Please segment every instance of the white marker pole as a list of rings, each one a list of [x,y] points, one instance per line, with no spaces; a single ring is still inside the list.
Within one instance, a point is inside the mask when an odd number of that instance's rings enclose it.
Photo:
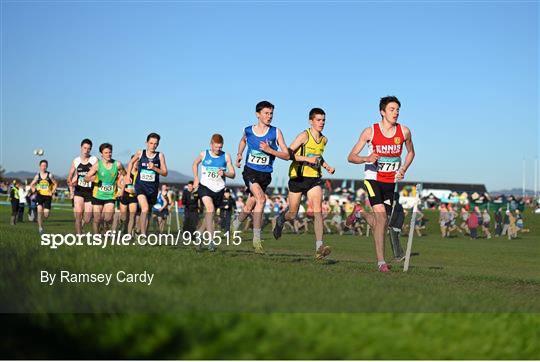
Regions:
[[[166,233],[170,234],[171,230],[171,224],[172,214],[171,216],[170,212],[167,218],[168,232]]]
[[[175,205],[176,217],[177,231],[180,231],[179,218],[178,203],[176,200]]]
[[[417,212],[420,201],[420,195],[422,191],[422,184],[416,184],[416,199],[413,208],[413,212],[411,218],[407,246],[403,272],[408,271],[410,258],[411,254],[413,240],[415,227],[416,217]]]

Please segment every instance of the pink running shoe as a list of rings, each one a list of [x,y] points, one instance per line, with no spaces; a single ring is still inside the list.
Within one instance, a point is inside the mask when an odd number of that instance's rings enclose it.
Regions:
[[[386,264],[383,264],[378,267],[380,272],[386,273],[390,272],[390,268],[391,268],[388,264],[384,263]]]

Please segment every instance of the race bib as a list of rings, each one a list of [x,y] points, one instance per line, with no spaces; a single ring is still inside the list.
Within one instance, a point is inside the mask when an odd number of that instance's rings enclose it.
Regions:
[[[310,157],[317,157],[317,162],[314,164],[307,162],[304,163],[307,165],[312,167],[316,167],[315,168],[320,166],[320,162],[321,158],[319,154],[308,154],[305,156]]]
[[[254,164],[257,165],[269,165],[270,161],[270,156],[266,153],[255,150],[251,150],[251,151],[248,156],[248,163]]]
[[[84,180],[84,176],[79,176],[77,184],[78,186],[86,188],[91,187],[91,182],[87,182]]]
[[[36,186],[37,189],[40,190],[48,190],[49,188],[49,184],[47,183],[38,183]]]
[[[98,187],[99,191],[105,193],[110,193],[114,191],[114,184],[102,184],[102,185]]]
[[[206,174],[207,177],[211,179],[218,180],[216,179],[222,178],[220,177],[218,171],[219,173],[220,168],[216,167],[212,167],[210,168],[205,168]]]
[[[380,157],[377,161],[377,171],[382,172],[394,172],[398,171],[401,164],[401,160],[400,157]]]
[[[140,173],[140,179],[141,181],[150,182],[154,182],[155,180],[155,172],[151,170],[143,169],[142,169]]]

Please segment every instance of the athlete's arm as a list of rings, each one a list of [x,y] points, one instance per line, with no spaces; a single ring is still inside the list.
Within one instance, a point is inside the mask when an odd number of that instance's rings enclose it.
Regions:
[[[232,160],[229,154],[227,153],[226,153],[227,171],[224,173],[225,177],[231,178],[235,178],[235,172],[234,167],[232,163]]]
[[[372,163],[376,162],[379,157],[377,154],[373,153],[367,157],[361,156],[359,154],[367,143],[369,142],[372,136],[372,130],[370,126],[362,132],[357,142],[353,147],[351,151],[348,156],[348,162],[356,164],[362,164],[367,162]]]
[[[91,168],[85,176],[84,179],[84,181],[89,182],[93,181],[93,176],[97,173],[99,164],[96,162]]]
[[[117,187],[117,192],[116,196],[118,197],[122,195],[125,188],[125,177],[118,177],[116,182],[118,189]],[[126,172],[121,162],[116,160],[117,164],[118,173],[123,176],[126,176]]]
[[[154,166],[152,169],[159,174],[164,177],[168,176],[168,172],[165,160],[163,153],[160,153],[159,158],[160,156],[160,163],[161,167],[159,168],[158,168]]]
[[[236,159],[236,167],[240,168],[241,166],[241,162],[243,157],[243,153],[247,143],[247,141],[245,133],[243,133],[242,137],[239,143],[237,156]]]
[[[197,189],[199,185],[198,168],[199,165],[204,157],[204,152],[201,152],[198,156],[194,161],[192,165],[192,170],[194,177],[193,189]]]
[[[49,173],[49,176],[53,185],[53,187],[51,191],[52,194],[54,194],[58,185],[57,181],[55,179],[52,174]]]
[[[72,181],[73,176],[76,174],[76,170],[74,162],[76,161],[74,159],[71,163],[67,178],[67,183],[70,188],[71,189],[74,184]]]
[[[328,173],[333,174],[334,174],[335,170],[335,168],[331,167],[323,158],[323,161],[321,165]]]
[[[36,174],[30,185],[30,187],[34,187],[36,185],[38,178],[38,174]]]
[[[303,145],[308,141],[308,136],[306,132],[304,131],[305,132],[301,132],[291,144],[289,148],[293,151],[291,152],[294,153]],[[298,162],[306,162],[312,164],[317,164],[318,160],[317,156],[310,157],[297,155],[294,155],[294,160]]]
[[[126,176],[126,171],[121,162],[120,161],[116,161],[117,163],[117,167],[119,174],[123,175],[121,176]]]
[[[142,152],[142,150],[138,150],[134,156],[133,156],[129,162],[127,167],[125,179],[125,183],[128,184],[132,183],[135,180],[131,180],[131,176],[133,167],[136,161],[137,161],[140,159]]]
[[[262,151],[266,153],[282,159],[284,160],[288,160],[290,159],[288,149],[281,132],[280,129],[276,129],[277,133],[277,139],[278,147],[279,145],[281,151],[278,151],[273,149],[265,142],[260,142],[260,147]]]
[[[162,197],[164,202],[163,207],[159,210],[160,212],[164,210],[168,206],[169,202],[168,200],[168,196],[162,193]]]
[[[335,172],[335,168],[331,167],[322,156],[321,158],[321,165],[325,170],[331,174],[334,174]],[[328,140],[325,136],[325,147],[328,143]]]
[[[409,128],[402,125],[402,130],[404,135],[405,141],[405,145],[407,149],[407,155],[404,164],[400,168],[396,174],[396,180],[402,180],[404,177],[407,170],[411,164],[415,156],[414,146],[413,144],[411,132]]]

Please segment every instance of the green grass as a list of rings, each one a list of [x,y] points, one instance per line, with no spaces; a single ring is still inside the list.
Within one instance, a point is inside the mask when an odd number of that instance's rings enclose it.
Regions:
[[[526,223],[532,232],[512,241],[503,238],[472,240],[460,236],[441,240],[436,229],[436,214],[428,213],[428,236],[415,239],[414,252],[421,254],[412,259],[410,272],[404,274],[397,263],[389,276],[377,272],[371,238],[329,235],[325,240],[334,248],[330,259],[323,262],[313,261],[313,235],[286,235],[277,242],[265,233],[267,256],[252,254],[248,234],[240,247],[221,248],[217,253],[198,253],[188,247],[113,247],[102,249],[87,247],[65,247],[53,250],[40,246],[35,224],[26,223],[12,227],[6,225],[8,207],[0,209],[1,257],[0,303],[2,312],[31,312],[40,314],[4,315],[0,349],[12,357],[34,357],[219,358],[348,358],[352,359],[385,358],[540,359],[539,333],[540,321],[538,298],[540,294],[539,239],[540,221],[538,215],[526,214]],[[152,286],[113,284],[109,286],[83,285],[65,285],[45,286],[38,282],[41,269],[50,271],[67,270],[82,272],[148,271],[156,274]],[[70,232],[73,225],[69,211],[54,210],[46,232]],[[22,337],[29,333],[44,343],[30,344]]]

